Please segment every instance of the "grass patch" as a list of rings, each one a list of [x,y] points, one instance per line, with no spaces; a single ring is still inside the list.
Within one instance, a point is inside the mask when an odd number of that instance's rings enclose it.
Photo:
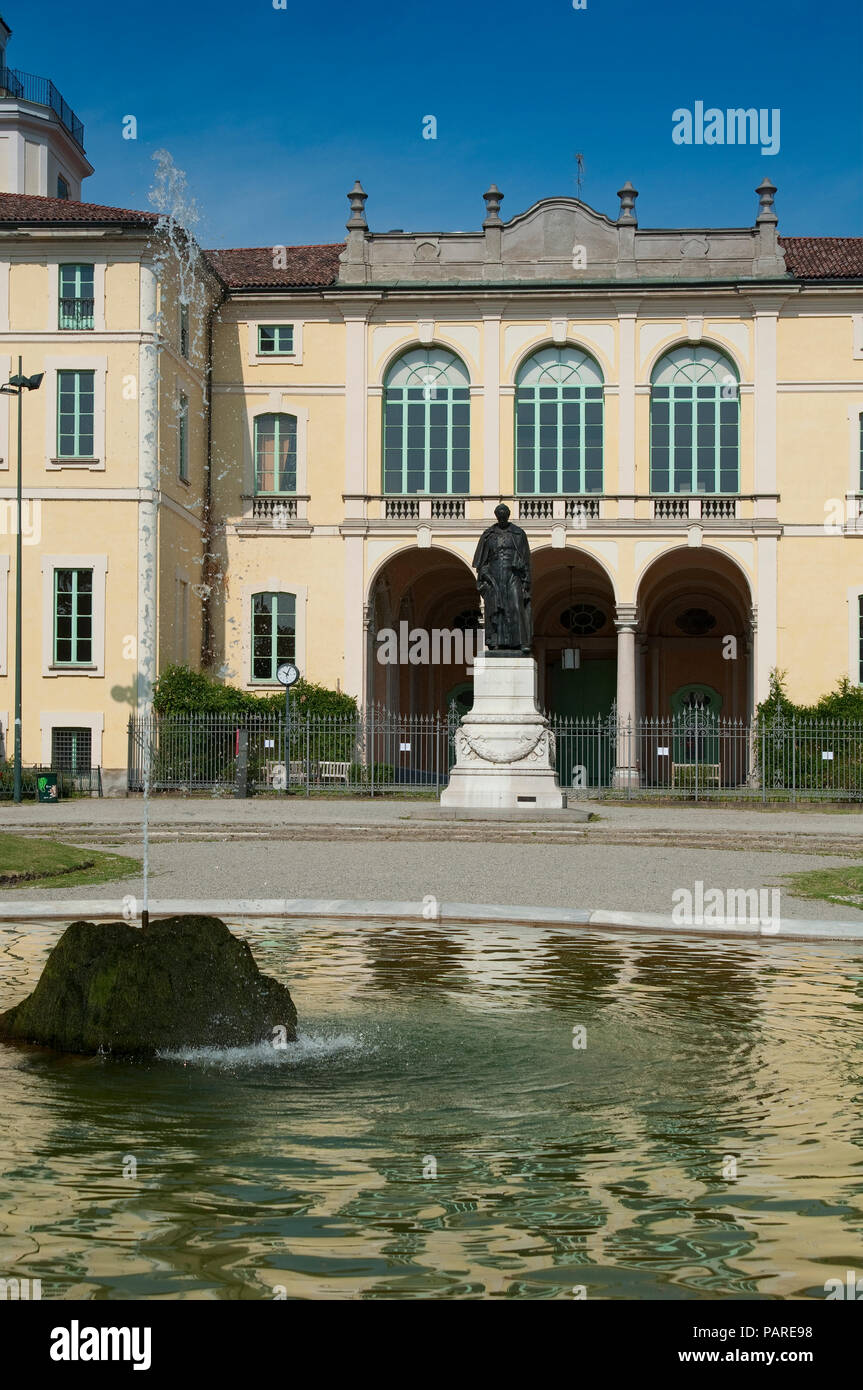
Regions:
[[[51,887],[99,883],[128,877],[140,871],[140,861],[133,858],[80,847],[60,844],[52,839],[38,838],[2,833],[0,837],[0,889]]]
[[[837,868],[801,872],[787,876],[788,891],[797,897],[822,899],[833,903],[863,908],[863,865],[849,865]]]

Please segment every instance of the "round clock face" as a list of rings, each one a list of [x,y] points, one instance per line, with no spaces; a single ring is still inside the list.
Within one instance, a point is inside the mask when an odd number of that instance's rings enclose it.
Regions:
[[[299,679],[300,673],[298,667],[292,663],[283,663],[278,666],[276,674],[279,682],[285,686],[292,686]]]

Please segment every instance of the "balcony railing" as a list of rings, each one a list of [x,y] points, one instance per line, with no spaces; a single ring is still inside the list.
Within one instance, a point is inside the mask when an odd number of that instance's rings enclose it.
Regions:
[[[84,145],[84,128],[82,123],[54,85],[49,79],[31,74],[15,69],[2,67],[0,71],[0,90],[13,98],[48,107],[57,115],[61,123],[83,151]]]
[[[694,496],[687,493],[676,496],[654,497],[653,502],[653,517],[658,520],[711,520],[718,521],[734,519],[738,516],[738,498],[734,496]]]
[[[94,326],[94,299],[60,297],[59,303],[58,327],[62,330],[92,330]]]

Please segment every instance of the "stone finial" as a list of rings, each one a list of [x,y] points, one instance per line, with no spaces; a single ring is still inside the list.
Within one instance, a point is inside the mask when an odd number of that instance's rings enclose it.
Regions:
[[[486,216],[482,224],[484,228],[502,225],[502,220],[500,216],[500,205],[504,196],[493,182],[483,196],[486,206]]]
[[[774,196],[777,190],[775,185],[766,176],[755,190],[759,196],[760,204],[759,212],[755,224],[769,222],[778,223],[778,218],[775,212],[774,203]]]
[[[369,229],[365,216],[364,205],[368,197],[358,179],[351,191],[347,194],[351,209],[351,217],[346,224],[347,230],[359,229],[364,231]]]
[[[637,224],[637,216],[635,212],[635,201],[639,193],[628,179],[617,194],[620,200],[620,208],[618,223],[626,223]]]

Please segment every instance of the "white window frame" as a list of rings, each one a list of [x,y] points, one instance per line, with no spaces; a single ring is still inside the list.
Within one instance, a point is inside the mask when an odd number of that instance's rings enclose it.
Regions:
[[[267,395],[246,396],[246,421],[244,433],[244,495],[253,496],[255,492],[255,417],[272,413],[294,415],[297,420],[297,470],[295,494],[288,494],[301,499],[308,496],[308,442],[309,408],[291,403],[284,405],[281,391],[277,389]],[[297,515],[305,515],[305,506],[301,503]]]
[[[102,767],[102,749],[104,726],[104,713],[81,711],[67,708],[61,711],[40,711],[41,751],[42,766],[50,766],[52,754],[52,735],[55,728],[81,727],[90,729],[91,735],[91,768]]]
[[[861,488],[861,473],[862,471],[860,442],[861,418],[863,414],[863,397],[849,405],[848,412],[850,439],[849,437],[849,491],[859,495],[863,492]]]
[[[302,365],[303,356],[303,321],[290,316],[281,315],[256,318],[248,323],[248,356],[250,365],[274,364],[288,366]],[[293,351],[290,355],[276,354],[259,354],[258,349],[258,328],[282,326],[289,322],[293,328]]]
[[[9,627],[8,603],[9,595],[9,575],[12,557],[8,554],[0,554],[0,676],[8,676],[8,649]]]
[[[860,665],[860,635],[859,600],[863,592],[863,585],[848,587],[847,592],[848,614],[848,676],[851,683],[855,686],[861,684]]]
[[[187,486],[190,485],[190,403],[188,395],[181,388],[177,396],[177,480]]]
[[[108,555],[46,555],[41,556],[42,580],[42,676],[46,678],[67,677],[104,677],[106,598]],[[92,664],[86,667],[66,666],[59,667],[54,664],[53,642],[54,636],[54,571],[62,568],[91,569],[93,573],[93,605]]]
[[[189,626],[190,608],[189,596],[191,585],[188,576],[179,567],[175,567],[175,576],[174,654],[177,664],[188,665]]]
[[[294,584],[282,577],[271,576],[252,582],[246,582],[242,587],[243,616],[242,620],[239,658],[242,662],[240,682],[243,688],[251,692],[272,691],[282,689],[278,684],[252,680],[252,599],[255,594],[264,593],[289,594],[295,597],[295,662],[303,674],[306,669],[306,648],[308,584]],[[227,654],[230,662],[230,649]]]
[[[106,467],[106,384],[108,358],[103,355],[52,356],[44,358],[46,401],[45,467],[49,471],[62,472],[74,467],[91,471],[104,471]],[[89,459],[57,459],[57,424],[58,372],[63,370],[76,371],[92,371],[94,375],[94,456]]]
[[[62,333],[62,337],[74,339],[93,336],[93,332],[106,332],[105,311],[105,292],[107,255],[94,255],[89,249],[72,250],[67,254],[54,257],[46,262],[47,269],[53,277],[50,304],[51,319],[45,326],[53,333]],[[59,270],[60,264],[91,264],[94,268],[94,301],[93,328],[84,330],[59,330],[59,321],[60,277]]]
[[[10,439],[10,394],[2,393],[0,397],[0,470],[8,471],[10,467],[9,453]],[[7,382],[12,374],[11,363],[12,359],[11,354],[0,354],[0,379],[3,383]],[[0,290],[2,290],[3,274],[2,267],[0,267]],[[0,304],[0,325],[2,325],[2,304]]]

